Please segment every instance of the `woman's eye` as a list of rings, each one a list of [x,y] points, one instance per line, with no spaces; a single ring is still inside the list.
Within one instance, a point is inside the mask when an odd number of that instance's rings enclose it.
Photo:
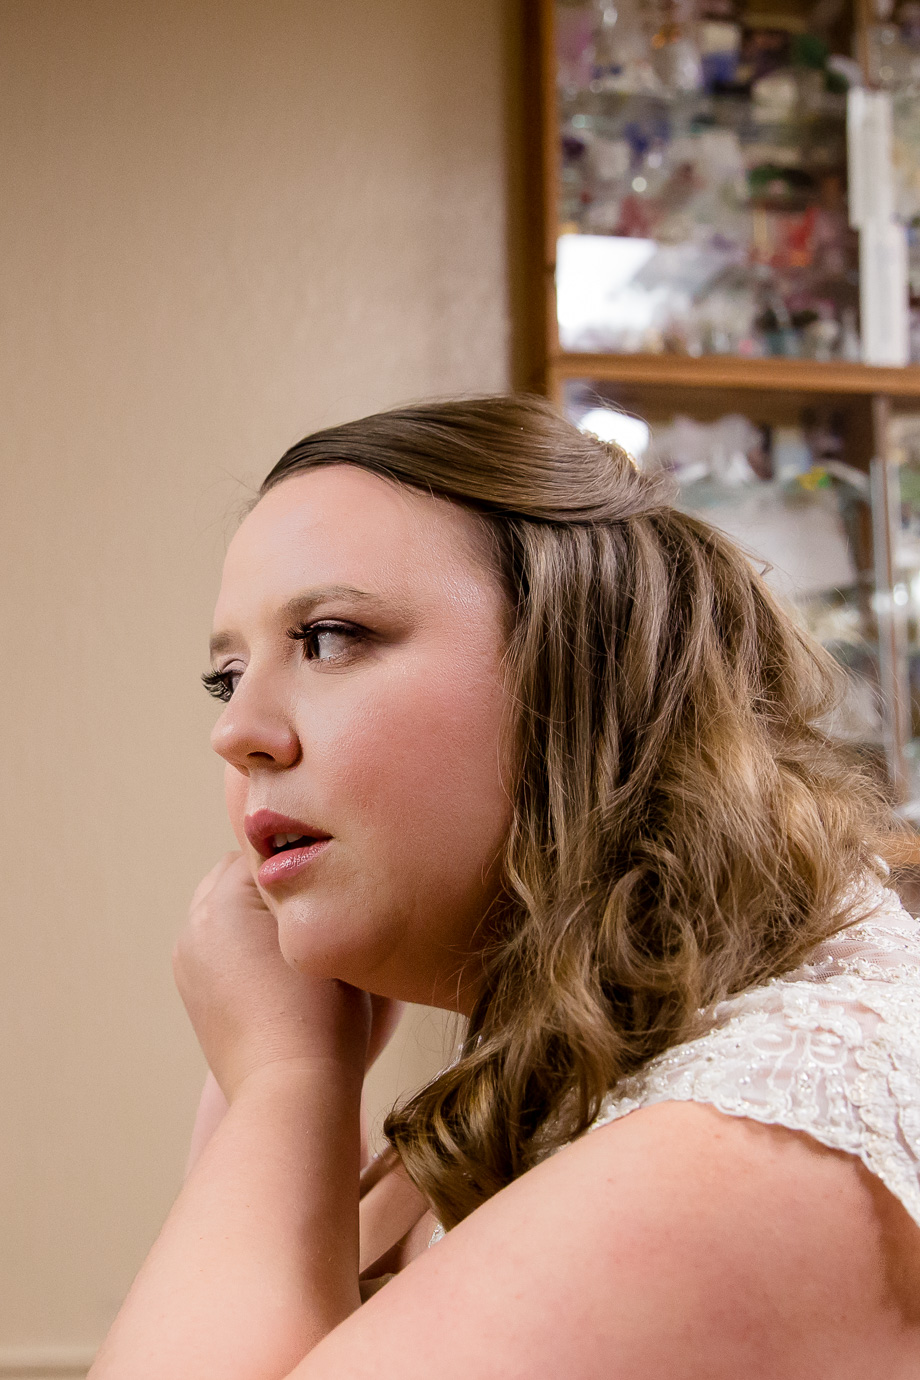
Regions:
[[[320,622],[309,624],[303,624],[289,631],[288,635],[291,639],[302,643],[305,660],[330,662],[343,660],[353,651],[362,634],[360,629],[352,625],[332,622]]]
[[[203,674],[201,678],[203,684],[210,695],[223,702],[229,702],[242,672],[236,670],[224,671],[213,670]]]
[[[356,625],[328,622],[305,624],[288,630],[287,637],[302,644],[304,660],[331,663],[344,661],[350,656],[364,636],[364,630]],[[201,680],[209,694],[223,702],[229,702],[242,675],[242,669],[212,670],[202,674]]]

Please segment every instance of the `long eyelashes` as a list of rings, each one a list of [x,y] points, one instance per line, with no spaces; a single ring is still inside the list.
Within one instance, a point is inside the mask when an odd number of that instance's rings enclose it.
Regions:
[[[348,651],[323,657],[321,643],[323,637],[345,639],[353,643],[360,641],[365,634],[363,629],[355,625],[328,620],[311,623],[303,623],[287,630],[286,637],[302,644],[304,660],[311,661],[339,662],[348,657]],[[210,670],[201,676],[202,683],[209,694],[220,701],[227,702],[231,699],[241,672]]]
[[[360,640],[363,635],[363,630],[355,625],[329,620],[302,624],[288,630],[286,636],[290,639],[303,644],[305,660],[342,660],[342,655],[322,658],[319,654],[319,640],[323,635],[344,638],[353,642]]]
[[[215,671],[211,670],[201,675],[202,683],[209,694],[220,701],[229,701],[232,695],[234,687],[232,683],[233,678],[230,673]]]

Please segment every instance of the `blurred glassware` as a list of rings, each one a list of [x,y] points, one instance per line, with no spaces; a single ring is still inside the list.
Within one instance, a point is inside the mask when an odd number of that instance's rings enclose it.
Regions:
[[[596,0],[579,7],[560,4],[559,88],[562,146],[560,226],[564,237],[598,236],[651,242],[659,252],[638,258],[628,280],[617,270],[617,300],[611,298],[609,281],[599,281],[597,303],[569,300],[578,245],[560,245],[561,270],[557,282],[561,342],[566,350],[771,354],[824,359],[858,357],[858,241],[847,220],[846,89],[855,67],[848,55],[832,53],[824,37],[746,22],[743,6],[702,0],[630,0],[616,5]],[[629,256],[612,251],[621,269]],[[585,247],[593,263],[598,251]]]

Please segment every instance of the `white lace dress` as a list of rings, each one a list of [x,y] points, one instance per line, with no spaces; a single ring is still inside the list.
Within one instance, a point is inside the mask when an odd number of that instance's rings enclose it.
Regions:
[[[826,1146],[854,1154],[886,1185],[920,1226],[920,922],[909,915],[894,892],[874,882],[865,884],[858,897],[859,922],[815,948],[800,968],[718,1004],[707,1032],[662,1054],[634,1076],[618,1084],[607,1097],[589,1131],[651,1104],[674,1100],[706,1103],[728,1114],[805,1132]],[[432,1245],[444,1235],[439,1226],[431,1240]]]
[[[906,912],[895,893],[880,886],[864,892],[875,913],[817,947],[798,969],[717,1005],[712,1026],[703,1036],[666,1052],[609,1095],[591,1129],[617,1119],[641,1107],[668,1100],[703,1102],[729,1114],[802,1131],[829,1147],[857,1155],[920,1223],[920,923]]]

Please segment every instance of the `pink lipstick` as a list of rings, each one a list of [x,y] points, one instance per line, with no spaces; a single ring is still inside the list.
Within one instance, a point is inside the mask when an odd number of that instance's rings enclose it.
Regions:
[[[266,809],[261,809],[244,819],[244,830],[249,841],[258,853],[265,859],[257,875],[258,884],[267,890],[297,877],[331,843],[331,835],[313,825]]]

